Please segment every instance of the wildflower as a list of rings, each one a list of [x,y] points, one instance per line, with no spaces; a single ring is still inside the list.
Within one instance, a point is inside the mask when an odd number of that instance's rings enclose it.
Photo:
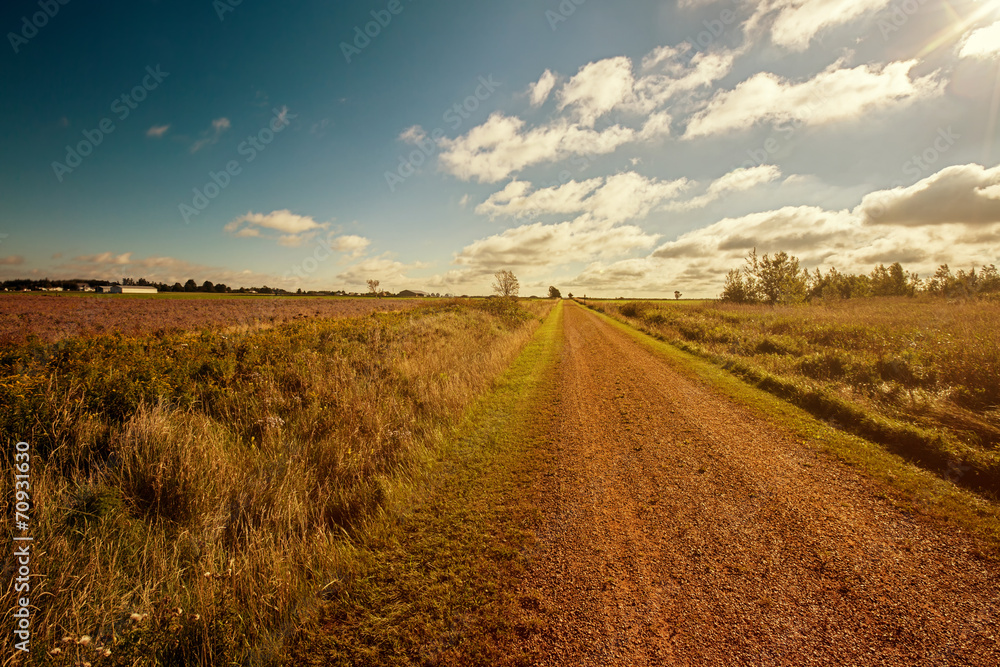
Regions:
[[[142,621],[145,617],[145,614],[142,614],[135,612],[130,615],[130,619],[134,622],[138,622]]]
[[[104,657],[109,657],[112,653],[110,649],[106,648],[105,648],[101,651],[101,655]]]
[[[72,643],[75,641],[74,637],[68,635],[63,637],[62,640],[65,643]]]
[[[174,609],[174,612],[176,616],[181,616],[183,612],[182,608],[180,607],[178,607]]]
[[[88,635],[83,635],[77,642],[79,645],[86,646],[91,642],[91,637]]]
[[[206,578],[210,578],[212,577],[212,573],[208,571],[207,570],[204,574],[205,579]]]
[[[190,617],[192,621],[199,621],[201,617],[200,618],[200,614],[192,614],[191,617]]]
[[[62,649],[58,647],[56,647],[52,649],[48,652],[52,655],[58,655],[62,653]]]

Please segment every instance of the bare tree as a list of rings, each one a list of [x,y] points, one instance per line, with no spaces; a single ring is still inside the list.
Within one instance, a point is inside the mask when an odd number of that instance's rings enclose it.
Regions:
[[[379,295],[379,289],[380,281],[373,279],[368,279],[367,282],[368,287],[373,296],[378,297]]]
[[[517,297],[519,290],[519,282],[515,275],[508,269],[498,270],[494,275],[493,290],[495,294],[503,298],[510,299]]]

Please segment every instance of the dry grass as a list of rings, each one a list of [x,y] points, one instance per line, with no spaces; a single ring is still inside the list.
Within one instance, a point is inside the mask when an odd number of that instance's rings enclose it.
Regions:
[[[603,302],[597,306],[687,350],[710,358],[753,382],[855,432],[879,442],[958,483],[995,497],[1000,490],[1000,303],[990,300],[953,302],[927,297],[859,299],[796,307],[745,306],[706,302],[692,304],[663,302]]]
[[[450,302],[408,312],[347,319],[305,320],[264,330],[165,335],[159,338],[112,336],[5,348],[0,363],[0,417],[5,431],[33,445],[32,532],[37,544],[31,598],[35,605],[32,661],[38,664],[72,664],[81,658],[100,664],[213,664],[269,661],[290,629],[312,613],[319,595],[348,564],[351,538],[381,521],[382,511],[419,475],[470,403],[486,390],[528,340],[551,301],[500,310],[491,304]],[[68,642],[59,657],[45,655],[64,636],[92,636],[90,647]],[[97,644],[113,649],[110,657],[96,655]],[[11,498],[11,482],[5,477],[2,492]]]

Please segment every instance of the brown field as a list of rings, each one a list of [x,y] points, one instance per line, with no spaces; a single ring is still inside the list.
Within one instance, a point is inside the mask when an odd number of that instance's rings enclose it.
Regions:
[[[685,350],[706,357],[747,380],[857,434],[873,440],[965,486],[996,496],[1000,491],[1000,306],[995,300],[948,301],[940,298],[889,297],[848,300],[802,306],[737,305],[712,302],[686,303],[635,301],[599,302],[595,306]]]
[[[369,313],[414,308],[423,302],[418,299],[376,299],[360,298],[248,296],[197,294],[165,294],[153,296],[41,294],[0,294],[0,345],[24,343],[30,336],[37,336],[43,343],[117,332],[130,335],[158,334],[207,327],[251,326],[284,322],[309,317],[345,317],[365,315]]]

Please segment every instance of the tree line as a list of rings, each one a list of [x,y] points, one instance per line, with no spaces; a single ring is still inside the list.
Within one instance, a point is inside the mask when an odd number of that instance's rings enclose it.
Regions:
[[[818,299],[845,299],[875,296],[915,296],[918,292],[954,298],[972,298],[982,294],[1000,292],[1000,273],[994,265],[953,272],[947,264],[942,264],[931,278],[922,281],[918,274],[906,271],[898,261],[887,267],[880,263],[868,274],[842,273],[832,266],[825,274],[818,268],[811,272],[800,267],[799,259],[783,251],[770,255],[758,256],[755,249],[747,257],[743,267],[728,272],[720,300],[735,303],[793,304]]]

